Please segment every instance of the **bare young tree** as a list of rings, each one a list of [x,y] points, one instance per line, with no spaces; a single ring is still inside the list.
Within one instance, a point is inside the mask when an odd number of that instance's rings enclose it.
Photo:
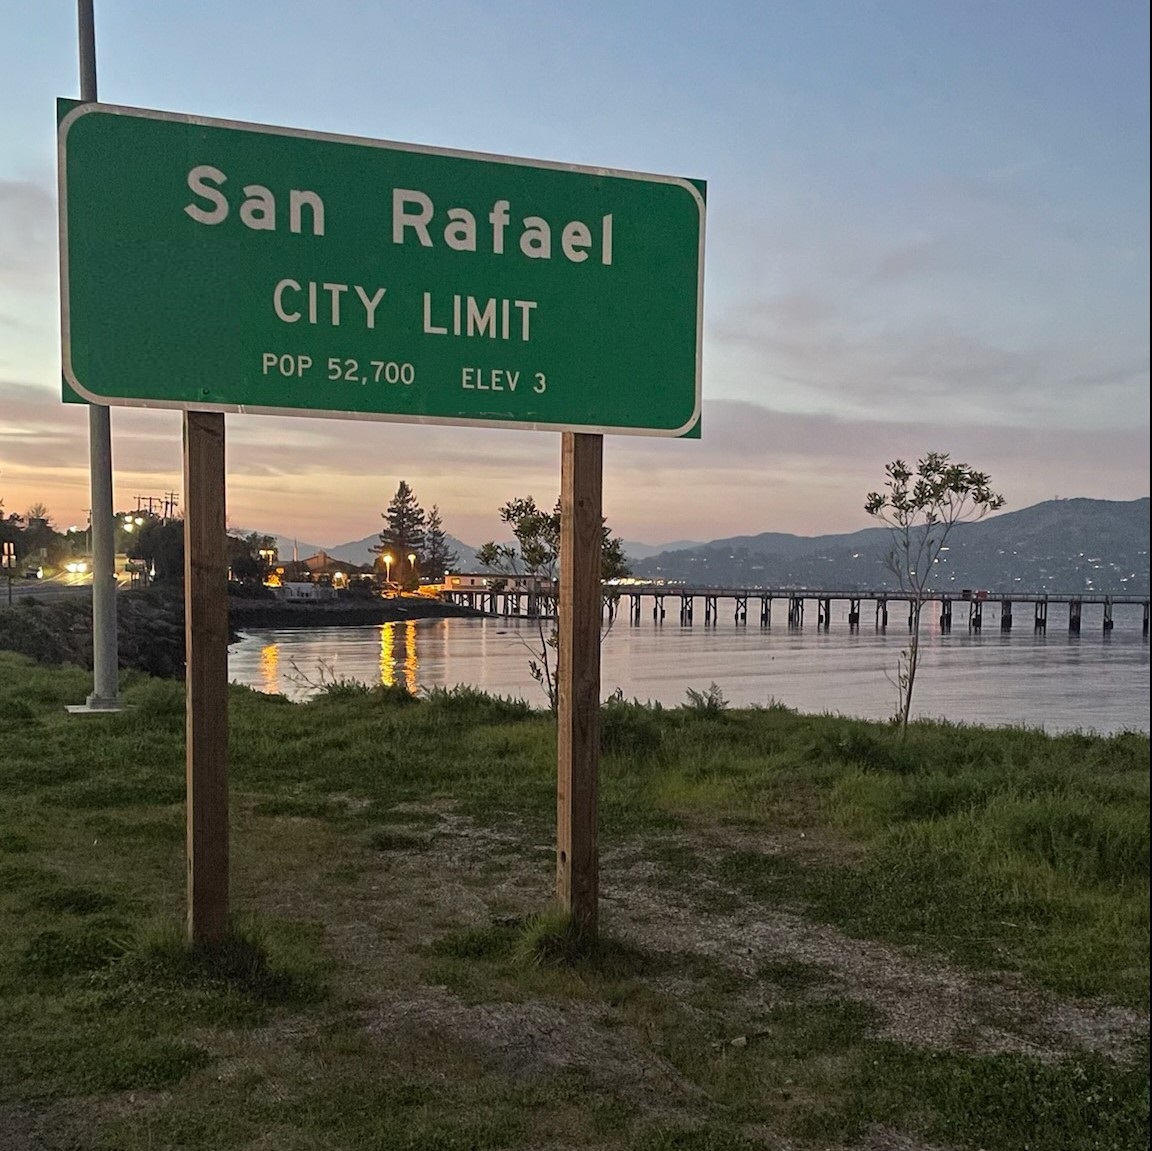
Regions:
[[[920,654],[920,623],[924,603],[930,598],[935,566],[949,536],[956,524],[977,521],[1004,506],[1005,498],[991,489],[989,476],[966,465],[952,463],[947,453],[929,452],[913,469],[900,458],[886,465],[886,490],[868,493],[864,510],[890,528],[893,543],[885,564],[911,602],[911,635],[908,648],[901,652],[896,681],[899,697],[897,716],[902,739],[906,738]]]
[[[538,507],[532,496],[510,500],[499,509],[500,518],[512,531],[515,542],[506,544],[486,543],[477,551],[477,560],[480,565],[508,579],[521,582],[540,603],[555,599],[560,563],[561,514],[559,500],[550,513]],[[551,710],[556,711],[558,699],[555,655],[558,639],[554,618],[548,616],[548,625],[542,608],[538,608],[535,619],[537,635],[533,642],[524,641],[530,653],[529,671],[547,694]],[[602,525],[601,557],[601,579],[608,580],[631,574],[620,541],[606,525]]]

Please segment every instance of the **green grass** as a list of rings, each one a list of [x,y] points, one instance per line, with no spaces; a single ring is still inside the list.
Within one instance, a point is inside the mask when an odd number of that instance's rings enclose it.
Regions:
[[[666,907],[734,927],[783,911],[965,969],[974,980],[1016,977],[1026,989],[1148,1010],[1148,740],[916,723],[902,744],[891,727],[774,708],[734,710],[709,688],[665,710],[615,698],[602,710],[601,833],[605,894],[603,934],[591,941],[550,906],[555,799],[555,729],[551,715],[462,688],[428,697],[337,684],[307,706],[237,688],[229,696],[234,930],[222,947],[195,951],[184,945],[183,692],[177,683],[125,676],[125,713],[77,721],[63,711],[89,691],[88,676],[0,653],[0,1117],[83,1114],[60,1144],[109,1148],[525,1148],[551,1145],[653,1151],[850,1146],[876,1124],[955,1148],[1099,1151],[1148,1145],[1147,1042],[1114,1059],[1069,1046],[1057,1057],[921,1047],[885,1038],[883,1010],[850,990],[820,957],[702,948],[683,925],[661,946],[640,942],[611,885],[640,864]]]

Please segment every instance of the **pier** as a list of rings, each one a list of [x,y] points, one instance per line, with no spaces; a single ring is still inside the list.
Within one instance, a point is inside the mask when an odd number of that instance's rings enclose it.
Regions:
[[[915,602],[908,594],[889,590],[855,590],[724,588],[667,584],[604,586],[604,613],[611,621],[627,615],[628,623],[636,627],[650,618],[657,626],[670,619],[684,626],[717,627],[723,619],[741,627],[753,623],[766,630],[773,626],[773,610],[789,630],[805,627],[805,614],[819,631],[832,628],[833,604],[847,605],[842,615],[850,630],[858,630],[863,620],[872,619],[877,630],[886,630],[890,623],[913,627]],[[986,608],[998,607],[998,630],[1010,633],[1015,625],[1046,633],[1051,608],[1055,627],[1064,616],[1069,634],[1080,634],[1085,605],[1102,606],[1102,633],[1112,632],[1115,605],[1141,605],[1143,610],[1142,635],[1149,636],[1149,595],[962,592],[933,591],[922,603],[922,620],[937,619],[941,632],[949,632],[957,625],[974,632],[983,630]],[[441,593],[446,600],[503,618],[549,618],[556,613],[556,596],[542,590],[529,591],[498,587],[498,579],[491,588],[448,589]]]

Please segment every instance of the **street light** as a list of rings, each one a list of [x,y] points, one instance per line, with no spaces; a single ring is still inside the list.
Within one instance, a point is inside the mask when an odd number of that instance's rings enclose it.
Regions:
[[[3,541],[2,564],[8,583],[8,603],[11,607],[13,592],[12,594],[13,571],[16,565],[17,559],[15,552],[15,544],[11,541]]]
[[[390,585],[390,571],[393,560],[393,556],[389,553],[385,553],[382,557],[386,568],[386,582]]]
[[[417,557],[415,553],[409,553],[407,557],[410,565],[412,579],[414,584],[418,584],[418,582],[415,565]]]

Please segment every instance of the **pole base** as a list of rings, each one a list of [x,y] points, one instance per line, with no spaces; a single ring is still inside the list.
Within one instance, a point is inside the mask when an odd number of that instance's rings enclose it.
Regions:
[[[78,705],[66,705],[66,711],[71,714],[83,715],[116,714],[125,709],[118,699],[111,700],[90,696],[84,704]]]

